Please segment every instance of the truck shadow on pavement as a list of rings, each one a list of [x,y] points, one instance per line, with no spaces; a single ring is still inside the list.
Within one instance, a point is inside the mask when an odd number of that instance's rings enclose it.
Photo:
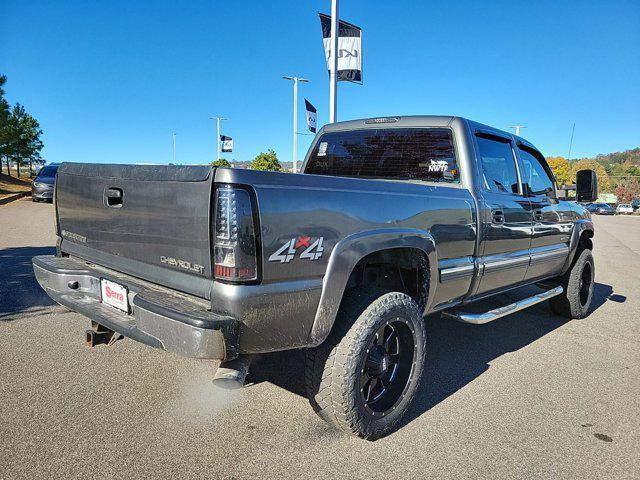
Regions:
[[[46,312],[53,306],[57,305],[41,288],[34,277],[32,263],[32,257],[39,255],[50,255],[55,254],[55,247],[12,247],[0,250],[0,321],[10,321],[15,320],[17,314],[32,316]]]
[[[427,327],[427,342],[426,365],[422,381],[416,400],[407,414],[395,430],[400,429],[467,385],[490,368],[490,362],[507,353],[516,351],[532,343],[567,323],[567,319],[554,315],[550,310],[546,301],[528,309],[484,325],[473,325],[461,323],[436,315],[426,317]],[[304,350],[295,350],[263,355],[253,363],[247,382],[256,384],[267,381],[300,396],[306,396],[304,381]],[[595,283],[592,311],[598,309],[609,300],[620,303],[625,301],[626,297],[614,294],[611,285]],[[493,306],[489,300],[481,303],[485,308]]]

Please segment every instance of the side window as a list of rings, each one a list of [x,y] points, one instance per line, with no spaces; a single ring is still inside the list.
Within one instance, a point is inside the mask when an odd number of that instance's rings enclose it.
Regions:
[[[529,194],[538,195],[542,195],[549,191],[554,192],[554,182],[538,157],[533,154],[527,149],[519,147],[519,154],[522,161],[523,172],[521,172],[524,191]]]
[[[477,135],[477,142],[481,161],[481,165],[483,176],[483,182],[486,189],[493,192],[519,194],[518,179],[513,151],[509,141],[500,141],[492,137],[488,137]]]

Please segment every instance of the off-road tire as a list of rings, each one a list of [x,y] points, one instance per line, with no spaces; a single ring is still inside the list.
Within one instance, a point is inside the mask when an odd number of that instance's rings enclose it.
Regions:
[[[318,415],[330,424],[345,432],[370,440],[384,436],[393,430],[406,412],[418,390],[425,364],[426,334],[424,320],[416,302],[403,293],[370,289],[351,292],[343,300],[331,333],[323,344],[306,352],[305,376],[307,393],[310,403]],[[402,326],[406,324],[405,338],[409,338],[409,330],[413,339],[413,362],[402,394],[388,413],[373,413],[365,406],[360,387],[361,373],[368,354],[368,348],[379,329],[390,322],[398,323],[399,318]]]
[[[595,265],[591,250],[587,249],[583,249],[580,253],[570,269],[559,279],[559,283],[564,289],[563,293],[550,299],[550,307],[554,313],[569,319],[578,319],[585,318],[589,312],[593,295],[595,272]],[[585,299],[583,287],[584,285],[584,279],[583,274],[590,278],[590,282],[588,294]]]

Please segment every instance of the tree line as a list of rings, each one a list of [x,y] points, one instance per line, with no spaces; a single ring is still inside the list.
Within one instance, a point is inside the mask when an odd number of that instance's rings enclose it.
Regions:
[[[12,106],[5,98],[5,93],[4,89],[7,79],[6,75],[0,75],[0,172],[2,174],[3,160],[6,164],[7,174],[11,175],[10,166],[11,162],[15,163],[18,176],[20,176],[20,167],[28,165],[30,173],[35,165],[44,164],[41,154],[43,143],[41,139],[42,131],[37,120],[25,110],[24,106],[18,103]]]
[[[576,172],[583,169],[592,169],[597,173],[599,191],[603,193],[615,193],[618,199],[618,203],[628,203],[634,200],[640,199],[640,147],[625,151],[598,155],[594,158],[582,158],[569,162],[565,157],[546,157],[555,175],[559,185],[571,185],[575,183]]]
[[[285,171],[278,159],[275,150],[270,149],[265,152],[261,152],[254,158],[249,167],[251,169],[255,170],[284,172]],[[218,167],[224,167],[228,168],[232,167],[231,163],[225,158],[221,158],[218,160],[211,162],[211,165]]]

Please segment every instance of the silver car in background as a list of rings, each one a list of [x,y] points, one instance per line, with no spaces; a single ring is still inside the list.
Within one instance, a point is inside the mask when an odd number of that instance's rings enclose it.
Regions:
[[[32,183],[32,202],[43,201],[52,201],[56,175],[59,164],[50,164],[42,168]]]

